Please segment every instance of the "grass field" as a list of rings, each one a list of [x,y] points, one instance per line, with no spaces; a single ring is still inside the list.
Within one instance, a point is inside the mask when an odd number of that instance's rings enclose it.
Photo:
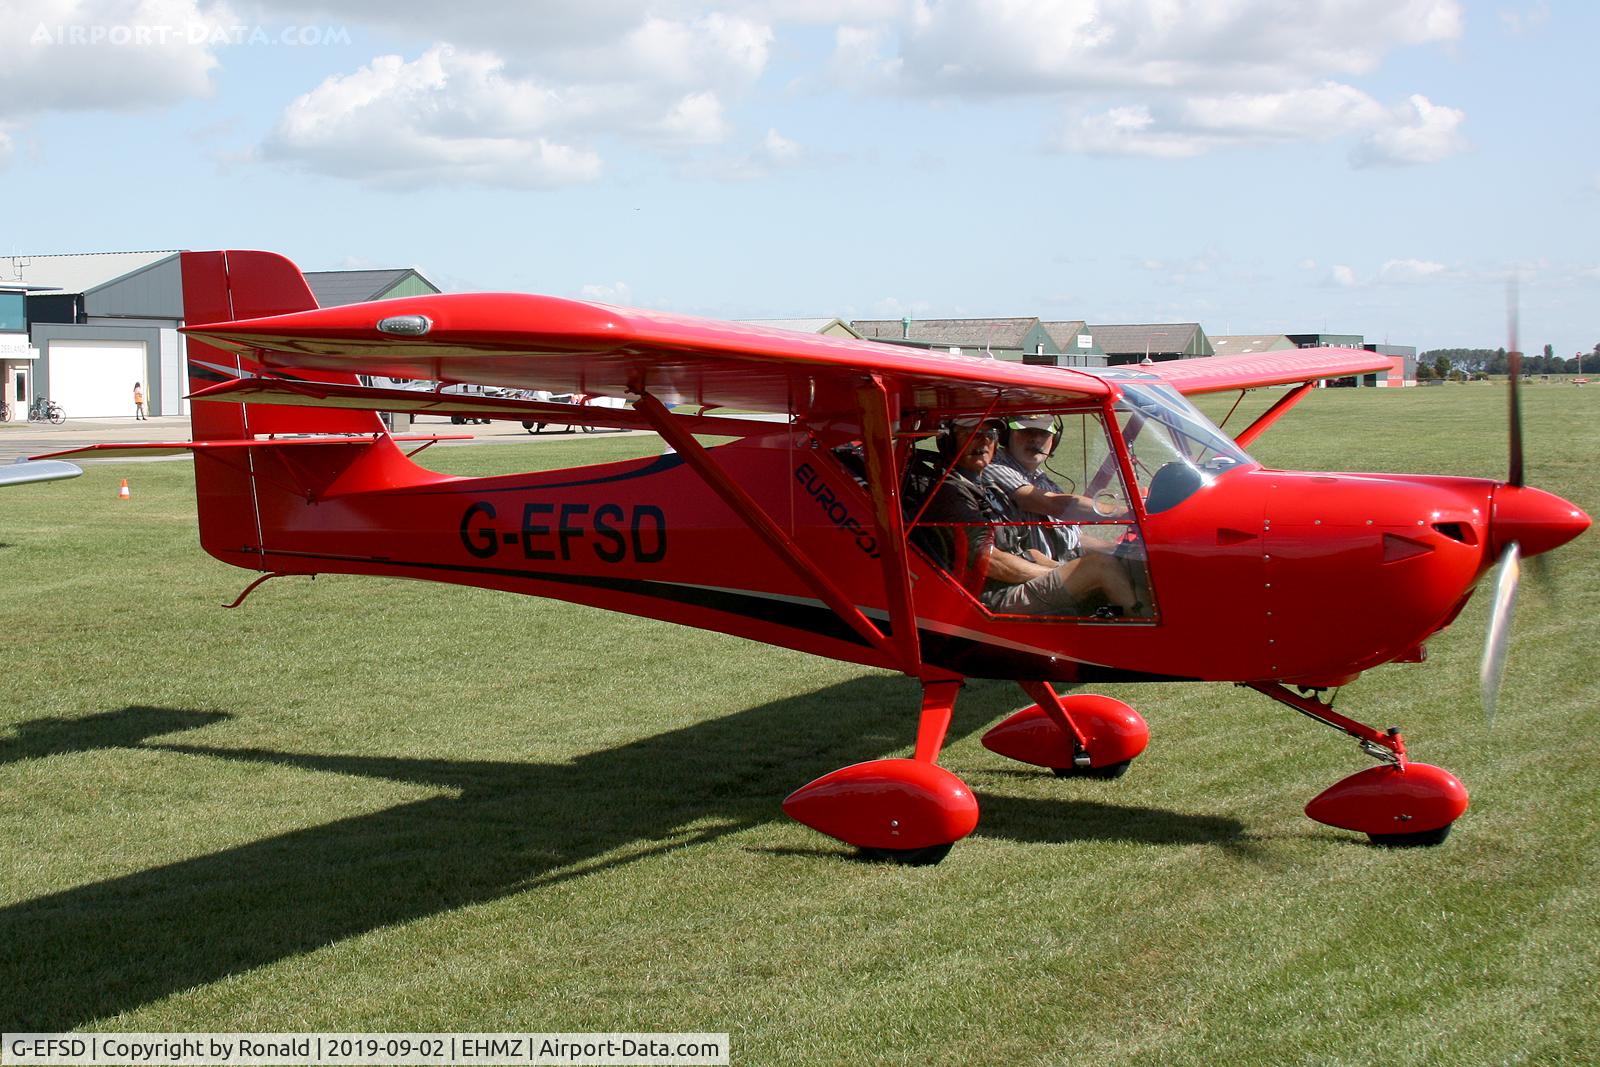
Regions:
[[[0,1021],[6,1031],[730,1031],[736,1064],[1600,1063],[1600,665],[1600,537],[1592,532],[1552,556],[1549,581],[1526,584],[1499,717],[1491,733],[1477,705],[1476,670],[1487,597],[1479,596],[1422,665],[1383,668],[1344,690],[1340,708],[1380,725],[1401,724],[1414,757],[1451,768],[1473,791],[1473,807],[1439,849],[1388,851],[1304,819],[1305,800],[1368,762],[1349,740],[1248,692],[1221,685],[1110,687],[1151,721],[1152,747],[1119,782],[1059,780],[987,753],[977,735],[1024,700],[1014,686],[976,682],[963,693],[943,762],[973,786],[983,810],[979,829],[935,869],[874,865],[781,815],[780,798],[814,776],[856,760],[910,753],[917,691],[906,679],[649,621],[470,589],[349,577],[269,582],[238,610],[222,610],[250,577],[198,552],[187,463],[95,465],[80,480],[0,491],[0,555],[9,656],[0,684]],[[1320,391],[1255,445],[1269,466],[1505,475],[1505,413],[1500,387]],[[1530,481],[1600,511],[1600,390],[1532,386],[1525,399]],[[593,436],[569,443],[432,450],[439,468],[464,473],[651,453],[654,439]]]

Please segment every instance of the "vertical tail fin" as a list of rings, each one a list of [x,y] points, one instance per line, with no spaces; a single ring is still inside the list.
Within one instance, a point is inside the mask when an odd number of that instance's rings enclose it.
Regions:
[[[241,567],[267,569],[267,542],[288,490],[309,472],[288,468],[282,460],[255,448],[195,449],[197,504],[202,547],[221,560]],[[184,252],[182,266],[185,321],[190,326],[311,310],[318,305],[298,267],[282,256],[258,251]],[[202,401],[192,403],[191,420],[195,442],[235,441],[271,434],[382,433],[382,422],[374,412],[256,404],[250,405]],[[227,380],[262,375],[263,367],[249,357],[217,348],[191,337],[186,341],[190,391]],[[358,385],[355,374],[306,370],[269,372],[275,376]],[[371,446],[333,446],[347,462],[346,450]]]
[[[234,251],[183,253],[182,264],[185,321],[188,326],[252,318],[316,309],[317,302],[299,269],[289,260],[272,252]],[[377,433],[384,429],[376,413],[368,412],[255,404],[195,403],[190,414],[196,441],[232,439],[268,434],[339,433]],[[190,391],[227,380],[261,375],[262,367],[250,359],[191,338],[187,340]],[[291,373],[300,380],[358,384],[355,374],[306,370]],[[291,376],[284,372],[272,372],[278,377]]]

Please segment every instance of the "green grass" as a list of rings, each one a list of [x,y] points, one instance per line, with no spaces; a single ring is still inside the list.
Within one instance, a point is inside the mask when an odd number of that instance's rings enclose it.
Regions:
[[[1322,787],[1369,764],[1349,741],[1255,695],[1220,685],[1111,687],[1151,720],[1153,747],[1120,782],[1061,781],[988,754],[977,735],[1024,700],[1014,686],[977,682],[964,691],[944,759],[980,796],[981,826],[936,869],[875,866],[780,814],[780,798],[813,776],[857,760],[910,752],[916,687],[886,674],[581,607],[439,585],[347,577],[269,582],[234,612],[221,609],[250,578],[198,552],[187,463],[93,465],[82,479],[0,492],[0,557],[9,655],[0,685],[0,1020],[4,1029],[558,1031],[729,1030],[735,1063],[1588,1063],[1600,1061],[1600,758],[1595,623],[1600,616],[1600,538],[1592,533],[1554,555],[1549,581],[1525,588],[1498,724],[1486,730],[1475,694],[1484,597],[1430,647],[1430,663],[1374,671],[1344,691],[1341,707],[1377,724],[1401,723],[1415,757],[1452,768],[1473,791],[1473,807],[1442,848],[1388,852],[1306,820],[1299,809]],[[1504,391],[1488,386],[1318,392],[1255,445],[1269,465],[1504,476]],[[1597,511],[1600,391],[1534,386],[1525,391],[1530,480]],[[651,453],[653,439],[593,437],[574,442],[431,450],[439,468],[468,473]]]

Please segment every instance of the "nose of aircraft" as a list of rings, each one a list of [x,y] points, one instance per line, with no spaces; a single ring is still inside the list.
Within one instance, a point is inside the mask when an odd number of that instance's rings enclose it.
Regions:
[[[1501,485],[1496,489],[1490,525],[1491,558],[1498,557],[1506,545],[1514,541],[1518,543],[1523,556],[1532,556],[1561,546],[1584,532],[1591,524],[1591,518],[1572,503],[1546,491],[1526,486]]]

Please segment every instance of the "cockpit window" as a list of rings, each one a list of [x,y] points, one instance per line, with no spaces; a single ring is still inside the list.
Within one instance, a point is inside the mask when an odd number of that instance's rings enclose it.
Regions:
[[[1131,456],[1147,513],[1156,514],[1177,506],[1226,471],[1253,462],[1249,456],[1193,406],[1185,397],[1167,385],[1149,382],[1123,382],[1123,397],[1115,411]]]
[[[906,485],[907,518],[914,520],[909,540],[991,614],[1046,619],[1151,620],[1155,615],[1145,550],[1100,408],[997,419],[975,432],[945,430],[911,457]]]

